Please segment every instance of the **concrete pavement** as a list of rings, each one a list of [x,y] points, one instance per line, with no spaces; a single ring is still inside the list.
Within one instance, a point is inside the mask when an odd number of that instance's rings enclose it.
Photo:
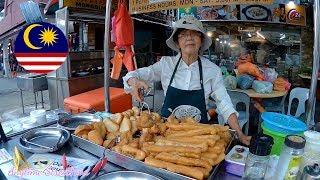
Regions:
[[[22,111],[20,95],[20,91],[17,86],[16,82],[16,78],[8,78],[0,77],[0,122],[3,121],[7,121],[16,118],[23,117]],[[26,112],[27,115],[31,110],[35,109],[34,108],[34,96],[33,92],[29,92],[25,91],[24,90],[23,95],[24,104],[27,105],[29,104],[31,106],[25,106]],[[49,109],[49,98],[48,91],[44,91],[43,94],[45,104],[45,108]],[[37,94],[37,101],[40,102],[41,98],[40,93],[39,91]],[[38,108],[42,108],[41,104],[38,104]]]

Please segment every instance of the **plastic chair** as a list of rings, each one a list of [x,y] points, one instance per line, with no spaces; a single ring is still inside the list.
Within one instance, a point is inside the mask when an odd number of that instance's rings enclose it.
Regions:
[[[285,113],[285,109],[284,106],[285,100],[287,96],[287,94],[283,96],[280,102],[279,101],[275,102],[272,102],[272,105],[270,106],[267,105],[267,103],[263,103],[263,104],[265,111],[270,112],[278,112],[283,114]]]
[[[239,115],[238,119],[240,127],[242,128],[244,125],[245,123],[246,125],[245,130],[245,134],[248,135],[249,125],[249,112],[250,102],[250,98],[246,93],[234,91],[229,90],[227,91],[235,108],[237,108],[237,105],[240,103],[244,103],[245,105],[245,111],[238,111]]]
[[[298,87],[293,89],[292,89],[290,93],[289,99],[289,103],[288,108],[287,115],[291,115],[291,105],[294,98],[298,99],[298,106],[296,112],[294,116],[296,117],[300,117],[304,112],[305,114],[305,103],[309,98],[309,89],[305,88],[302,88]]]

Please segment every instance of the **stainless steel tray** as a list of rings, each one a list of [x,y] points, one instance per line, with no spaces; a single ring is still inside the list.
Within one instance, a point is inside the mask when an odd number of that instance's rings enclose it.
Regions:
[[[53,152],[61,148],[70,138],[70,132],[66,130],[60,128],[52,127],[48,127],[44,128],[41,128],[33,129],[27,132],[21,136],[19,140],[20,144],[21,147],[27,151],[34,153],[42,153]]]
[[[108,159],[108,161],[113,163],[126,169],[131,170],[143,172],[166,179],[183,180],[193,179],[193,178],[175,173],[172,172],[164,169],[158,168],[153,167],[146,164],[142,161],[136,160],[132,158],[108,149],[107,148],[105,154]],[[72,134],[72,140],[75,146],[99,157],[102,157],[104,153],[105,149],[105,148],[101,146],[79,137]],[[213,179],[214,175],[215,176],[219,169],[221,163],[215,166],[214,166],[212,171],[208,178],[209,179]],[[226,154],[230,151],[234,142],[235,136],[234,137],[234,132],[231,131],[232,137],[232,139],[226,149]]]
[[[141,172],[135,171],[115,171],[117,172],[112,172],[105,174],[102,175],[96,178],[96,180],[119,180],[119,179],[134,180],[140,179],[147,180],[161,180],[160,178],[153,176],[152,175]]]
[[[75,130],[77,126],[84,124],[89,124],[93,122],[97,122],[101,120],[97,118],[96,118],[94,114],[88,113],[79,113],[81,114],[73,115],[67,115],[61,118],[59,118],[58,123],[58,127],[60,127],[67,130],[72,131],[74,131]]]

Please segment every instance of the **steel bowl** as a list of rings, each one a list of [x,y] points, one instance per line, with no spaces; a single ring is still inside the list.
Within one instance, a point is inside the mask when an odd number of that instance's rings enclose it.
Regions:
[[[178,119],[182,119],[186,117],[192,117],[198,122],[200,122],[201,118],[201,111],[196,107],[189,105],[181,105],[177,107],[173,110],[172,114]]]
[[[47,127],[43,128],[39,128],[33,129],[23,134],[20,138],[20,146],[27,151],[34,153],[44,153],[53,152],[59,150],[70,138],[70,132],[66,130],[61,128],[51,127]]]
[[[123,179],[130,180],[138,180],[136,179],[143,180],[162,180],[162,179],[152,175],[146,173],[135,171],[114,171],[116,172],[112,172],[105,174],[104,174],[96,178],[96,180],[106,180],[104,179],[113,180],[119,180]]]
[[[98,118],[96,118],[94,114],[88,113],[79,113],[81,114],[72,115],[68,115],[61,118],[59,118],[58,123],[58,127],[60,127],[67,130],[72,131],[73,131],[80,125],[86,124],[90,124],[93,122],[97,122],[102,121]]]

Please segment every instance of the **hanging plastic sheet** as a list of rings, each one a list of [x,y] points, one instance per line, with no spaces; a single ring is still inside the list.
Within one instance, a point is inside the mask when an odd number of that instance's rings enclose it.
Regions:
[[[20,10],[21,10],[27,24],[30,24],[38,22],[43,22],[44,20],[41,14],[40,9],[38,4],[32,1],[26,1],[28,2],[21,3],[20,6]]]

